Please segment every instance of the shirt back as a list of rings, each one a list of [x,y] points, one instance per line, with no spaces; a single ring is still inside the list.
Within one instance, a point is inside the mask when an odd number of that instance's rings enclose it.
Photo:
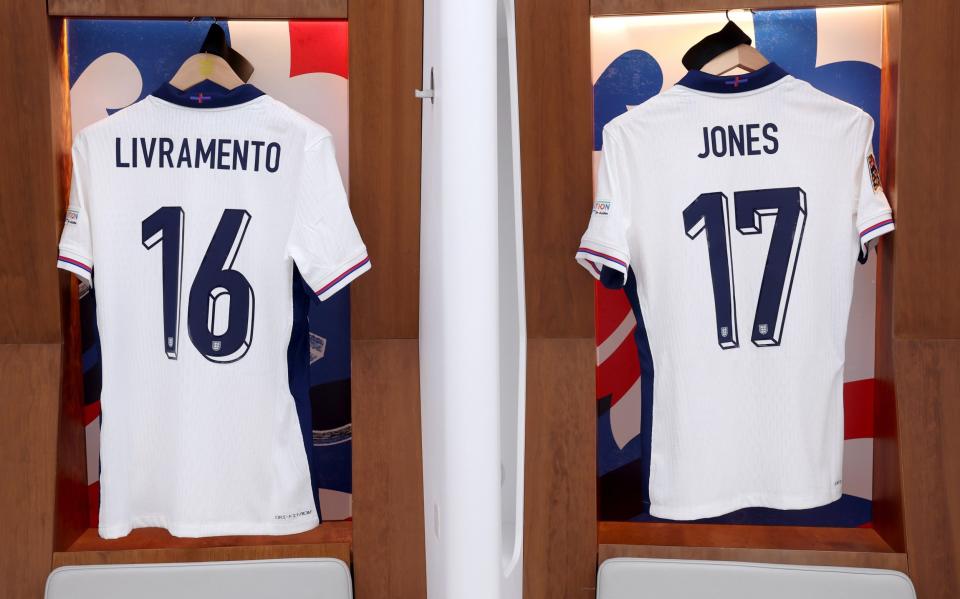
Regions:
[[[611,122],[605,129],[596,203],[576,258],[597,277],[603,268],[630,278],[630,289],[638,316],[644,378],[653,379],[644,401],[650,406],[649,493],[651,515],[674,519],[713,517],[751,505],[794,510],[822,505],[841,497],[843,427],[842,396],[844,348],[857,256],[868,241],[894,228],[890,208],[882,191],[871,145],[873,122],[863,111],[821,92],[771,64],[754,73],[723,78],[692,71],[675,86]]]
[[[72,190],[57,265],[95,283],[103,367],[100,536],[118,538],[139,526],[161,526],[180,536],[295,533],[314,527],[318,522],[302,436],[291,391],[287,355],[295,329],[294,300],[300,275],[321,299],[329,297],[371,266],[353,220],[336,164],[331,136],[325,129],[248,84],[229,91],[207,81],[184,92],[169,86],[79,133],[74,142]]]

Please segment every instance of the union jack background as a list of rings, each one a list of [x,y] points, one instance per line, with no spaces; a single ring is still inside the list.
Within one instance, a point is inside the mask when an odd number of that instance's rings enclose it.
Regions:
[[[67,27],[71,116],[73,133],[146,96],[172,77],[183,61],[198,50],[212,22],[204,21],[69,20]],[[348,32],[346,21],[220,21],[232,46],[256,67],[249,82],[325,126],[333,134],[341,173],[346,184],[348,173]],[[311,388],[309,405],[298,406],[307,442],[312,446],[311,472],[324,520],[348,519],[351,515],[351,448],[349,292],[345,290],[324,302],[313,302],[309,313],[310,335]],[[82,339],[87,462],[91,527],[97,525],[99,506],[99,444],[101,368],[94,292],[81,286],[80,306]]]
[[[879,123],[883,14],[881,6],[756,12],[736,11],[729,15],[753,40],[759,51],[797,77],[826,92],[862,108]],[[596,284],[598,503],[600,520],[652,520],[642,499],[640,379],[642,375],[633,334],[636,324],[624,291],[610,291]],[[595,139],[594,166],[598,165],[605,123],[677,82],[685,72],[680,60],[685,51],[703,37],[720,29],[726,21],[725,12],[682,15],[594,18],[591,23]],[[842,499],[817,509],[784,511],[760,508],[745,509],[704,522],[858,527],[871,525],[874,382],[874,338],[876,295],[876,263],[872,254],[868,262],[856,269],[855,291],[847,338],[844,395],[845,436]],[[873,139],[875,155],[879,155],[879,126]]]

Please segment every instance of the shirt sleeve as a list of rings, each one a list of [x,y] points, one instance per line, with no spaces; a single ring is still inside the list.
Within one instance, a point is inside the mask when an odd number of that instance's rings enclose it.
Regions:
[[[296,212],[286,248],[305,280],[321,300],[329,298],[371,267],[366,248],[360,236],[352,216],[336,162],[332,140],[329,136],[307,149],[297,201]]]
[[[598,175],[596,197],[588,227],[582,238],[575,259],[590,272],[595,278],[600,279],[602,270],[606,267],[622,274],[625,281],[630,260],[629,246],[626,238],[630,227],[630,218],[628,201],[621,191],[626,183],[622,178],[625,171],[623,149],[616,134],[605,127],[603,134],[603,148]]]
[[[859,237],[861,254],[866,257],[867,245],[870,241],[894,230],[894,221],[890,205],[882,188],[878,165],[872,150],[872,142],[874,127],[873,119],[864,113],[863,117],[864,123],[862,129],[865,135],[861,140],[863,146],[862,159],[860,163],[859,183],[856,221]]]
[[[60,240],[57,264],[58,268],[71,272],[93,286],[93,259],[91,222],[89,210],[89,197],[85,185],[86,163],[75,141],[72,152],[72,174],[69,203]]]

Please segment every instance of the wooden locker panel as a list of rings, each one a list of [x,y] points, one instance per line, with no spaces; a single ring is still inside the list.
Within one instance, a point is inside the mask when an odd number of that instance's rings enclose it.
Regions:
[[[876,392],[874,408],[874,438],[872,517],[874,528],[892,548],[901,552],[905,550],[900,457],[893,358],[893,281],[895,246],[893,236],[887,236],[876,250],[877,266],[877,295],[875,341],[875,366]],[[898,194],[896,171],[897,109],[900,42],[900,6],[892,4],[885,8],[884,16],[880,123],[880,160],[881,178],[890,203],[896,209]]]
[[[593,117],[590,60],[589,0],[516,0],[517,65],[519,88],[519,107],[527,316],[527,329],[529,338],[590,337],[594,335],[594,301],[592,279],[573,259],[589,219],[593,193],[591,150],[593,146]]]
[[[529,599],[586,599],[595,596],[597,538],[596,487],[596,409],[594,375],[596,350],[593,337],[580,339],[529,339],[527,353],[527,395],[524,544],[524,598]]]
[[[636,557],[660,559],[672,559],[751,562],[819,566],[824,564],[823,552],[818,550],[698,547],[651,545],[619,545],[601,544],[599,550],[599,562],[618,557]],[[889,569],[907,573],[907,559],[904,553],[882,553],[847,551],[831,551],[830,558],[831,565],[837,567],[849,567]]]
[[[916,585],[920,599],[946,599],[960,596],[960,340],[929,340],[899,339],[894,344],[894,358],[896,366],[901,458],[903,466],[903,486],[906,541],[910,575]]]
[[[86,430],[83,411],[83,367],[78,296],[78,282],[72,273],[60,272],[61,311],[63,326],[63,340],[61,358],[59,417],[57,440],[56,483],[56,493],[54,509],[54,551],[62,551],[89,529],[90,517],[86,446]]]
[[[721,524],[681,524],[669,522],[599,522],[599,562],[616,557],[634,557],[734,561],[756,561],[770,563],[888,568],[906,572],[907,567],[906,555],[891,548],[876,530],[868,528],[831,528],[807,526],[737,525]]]
[[[224,18],[257,18],[261,19],[312,18],[347,18],[349,0],[167,0],[163,1],[137,0],[47,0],[49,14],[61,16],[159,18],[195,17],[214,16]]]
[[[589,0],[516,0],[516,24],[528,343],[524,547],[524,596],[531,599],[584,598],[595,596],[596,554],[596,431],[594,313],[593,279],[573,260],[592,205],[592,96],[590,75]]]
[[[49,567],[54,537],[54,506],[57,477],[57,434],[60,397],[61,337],[59,280],[55,263],[59,226],[63,213],[60,171],[67,161],[63,108],[64,91],[60,76],[62,31],[60,19],[48,20],[42,0],[0,3],[0,22],[16,33],[0,35],[0,78],[7,93],[0,94],[0,120],[5,124],[0,140],[0,251],[4,257],[0,269],[0,369],[2,418],[0,422],[0,453],[3,457],[0,490],[0,535],[9,547],[0,563],[3,592],[12,597],[40,597]]]
[[[60,80],[60,20],[47,21],[42,0],[0,3],[0,20],[6,28],[16,28],[16,35],[0,35],[0,77],[6,91],[0,97],[0,121],[5,125],[0,139],[0,256],[0,303],[5,307],[0,313],[0,343],[57,343],[60,338],[58,278],[56,268],[56,249],[62,210],[59,204],[59,168],[67,161],[63,122],[63,89]]]
[[[367,247],[373,269],[351,286],[352,330],[354,339],[416,338],[418,334],[420,185],[421,105],[413,91],[421,86],[423,8],[421,2],[378,2],[371,0],[352,0],[350,7],[350,198],[353,214]]]
[[[426,568],[425,561],[419,390],[418,339],[398,339],[394,340],[354,340],[352,350],[353,454],[353,547],[356,593],[358,599],[371,599],[391,597],[417,599],[426,597]]]
[[[426,596],[419,386],[419,282],[421,105],[412,92],[421,86],[423,34],[423,7],[421,2],[351,0],[350,8],[350,199],[352,211],[371,258],[372,270],[351,285],[353,456],[353,558],[357,599],[387,597],[422,598]]]
[[[960,202],[958,198],[958,155],[955,141],[960,138],[960,90],[948,64],[960,55],[960,3],[950,0],[905,0],[902,6],[902,49],[901,53],[898,155],[899,198],[896,215],[897,267],[894,277],[894,334],[899,337],[960,339],[960,311],[956,308],[960,294],[960,267],[957,260],[956,236],[960,223]]]
[[[0,537],[6,546],[0,565],[0,579],[4,595],[12,598],[41,597],[45,578],[50,569],[54,530],[53,512],[56,477],[58,408],[60,401],[61,344],[57,343],[42,344],[0,344],[0,381],[4,381],[0,405],[3,415],[0,419],[0,454],[2,461],[0,492]]]
[[[82,565],[216,561],[255,559],[278,559],[298,557],[334,557],[349,564],[352,523],[347,521],[325,522],[318,528],[292,535],[241,536],[186,538],[173,537],[165,529],[153,528],[136,529],[125,537],[107,541],[100,538],[96,529],[88,529],[65,551],[56,551],[53,556],[53,567],[68,565]]]
[[[609,15],[670,13],[676,12],[717,11],[737,9],[788,9],[806,6],[834,6],[876,4],[884,4],[895,0],[830,0],[822,2],[812,2],[808,0],[591,0],[591,14],[595,16]]]
[[[105,551],[73,551],[54,554],[52,567],[88,565],[146,563],[172,563],[269,559],[308,558],[333,558],[342,560],[349,566],[351,558],[349,542],[343,543],[319,544],[313,543],[300,545],[294,544],[275,546],[262,545],[242,546],[229,546],[193,549],[183,549],[179,548]]]

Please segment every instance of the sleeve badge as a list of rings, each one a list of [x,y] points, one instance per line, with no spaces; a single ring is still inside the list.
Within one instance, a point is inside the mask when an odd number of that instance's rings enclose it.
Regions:
[[[611,203],[610,201],[603,200],[599,200],[594,203],[593,209],[593,213],[600,215],[605,215],[609,214]]]
[[[881,181],[878,166],[874,156],[871,152],[867,159],[873,190],[876,191],[881,188]]]

